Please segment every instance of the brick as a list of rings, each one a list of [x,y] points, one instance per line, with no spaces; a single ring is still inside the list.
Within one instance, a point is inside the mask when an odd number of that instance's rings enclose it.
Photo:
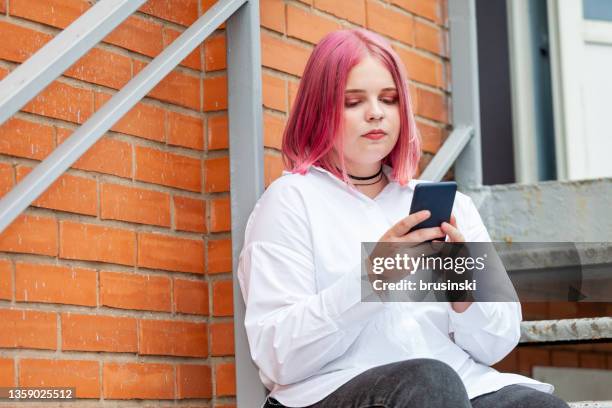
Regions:
[[[193,398],[212,398],[212,379],[211,368],[206,365],[201,365],[179,364],[176,369],[177,383],[178,399]]]
[[[171,311],[171,287],[169,278],[161,276],[144,275],[129,273],[102,271],[100,273],[100,304],[106,306],[115,308],[132,310]]]
[[[557,367],[579,367],[579,361],[577,352],[570,351],[556,350],[552,350],[551,353],[551,362],[552,366]]]
[[[426,152],[435,154],[440,148],[443,142],[443,131],[441,128],[437,127],[421,122],[417,122],[417,126],[420,134],[422,143],[421,146],[422,150]]]
[[[427,0],[423,1],[405,0],[391,0],[391,3],[405,9],[406,10],[420,16],[435,22],[440,23],[442,22],[442,19],[440,5],[440,0]]]
[[[231,216],[230,201],[229,197],[222,198],[211,200],[210,223],[210,232],[225,232],[231,230]]]
[[[442,63],[439,61],[434,59],[404,48],[395,46],[394,48],[405,65],[409,78],[414,81],[419,82],[433,86],[443,88],[444,86],[444,69]]]
[[[526,375],[531,376],[533,366],[550,366],[550,351],[546,349],[541,349],[533,347],[527,347],[519,349],[518,359],[519,357],[519,367],[520,373]]]
[[[163,50],[163,45],[162,24],[146,19],[134,16],[130,16],[106,37],[104,41],[135,52],[151,57],[157,56]]]
[[[0,387],[15,387],[14,374],[15,376],[14,360],[11,358],[0,358]]]
[[[161,142],[165,141],[164,131],[165,125],[164,110],[156,106],[147,103],[139,102],[118,121],[110,130],[135,136],[150,140]],[[96,110],[100,109],[111,97],[112,95],[100,92],[95,94],[95,98]]]
[[[186,26],[191,25],[198,17],[198,0],[150,0],[140,7],[139,11],[172,22]]]
[[[426,50],[438,55],[442,56],[446,55],[444,43],[444,38],[442,30],[439,27],[424,23],[417,20],[415,22],[415,41],[416,47]]]
[[[207,282],[181,279],[174,279],[174,299],[176,312],[189,314],[208,315],[209,313],[209,305],[208,286]]]
[[[61,319],[62,341],[62,350],[121,352],[137,352],[137,323],[135,318],[94,315],[84,315],[68,313],[61,313]]]
[[[233,282],[230,280],[222,280],[220,281],[215,281],[213,284],[213,305],[212,316],[233,316]]]
[[[0,1],[0,13],[5,13],[6,11],[6,5],[5,1]]]
[[[28,20],[37,22],[64,29],[91,7],[87,0],[48,0],[44,2],[34,2],[27,0],[10,0],[10,5],[9,14],[15,16],[21,17]]]
[[[285,33],[285,6],[283,0],[261,0],[259,4],[260,12],[260,22],[262,26],[281,33]]]
[[[54,303],[93,306],[97,306],[97,296],[96,292],[97,282],[97,275],[95,270],[83,268],[44,264],[37,264],[22,262],[17,262],[15,266],[15,294],[17,302],[33,302]]]
[[[211,339],[211,356],[217,356],[234,355],[235,351],[234,340],[234,322],[214,322],[216,323],[211,323],[209,328]]]
[[[216,76],[216,77],[203,78],[203,90],[204,94],[203,103],[203,110],[207,112],[212,111],[224,110],[228,108],[227,76]]]
[[[168,364],[117,363],[115,362],[104,363],[103,370],[103,393],[105,399],[174,399],[174,383],[173,366]]]
[[[74,259],[95,261],[113,263],[127,265],[134,265],[135,257],[135,233],[129,230],[102,226],[91,224],[83,224],[71,221],[60,221],[60,257],[66,259]]]
[[[197,70],[201,70],[201,52],[202,48],[200,44],[179,64]],[[168,46],[182,34],[182,32],[169,27],[165,27],[164,32],[164,47]]]
[[[13,296],[13,285],[12,268],[11,261],[4,259],[0,259],[0,299],[12,300]]]
[[[216,150],[227,149],[229,148],[228,133],[229,133],[228,126],[228,119],[227,114],[208,116],[207,125],[208,150]]]
[[[224,33],[221,35],[214,35],[206,39],[204,43],[205,65],[206,72],[222,70],[226,69],[227,65],[226,40]]]
[[[231,239],[218,239],[216,240],[209,240],[208,245],[207,270],[209,274],[228,272],[232,272],[232,254]]]
[[[316,45],[325,35],[341,28],[341,25],[334,19],[315,14],[304,8],[291,5],[287,5],[287,32],[288,36],[298,38]]]
[[[14,184],[14,171],[12,165],[5,163],[0,163],[0,197],[9,192],[12,188]]]
[[[263,105],[268,108],[284,112],[287,112],[287,89],[286,80],[263,72],[262,77],[262,93]]]
[[[304,46],[292,42],[288,42],[262,31],[261,36],[261,47],[262,65],[274,69],[297,76],[301,76],[311,51]]]
[[[0,59],[16,62],[24,62],[44,45],[53,38],[51,35],[17,25],[4,21],[0,21],[0,36],[3,40],[0,46]]]
[[[270,185],[274,180],[281,176],[284,168],[284,163],[283,165],[282,158],[278,155],[264,154],[264,181],[266,187]]]
[[[77,398],[100,398],[99,382],[99,363],[96,361],[72,360],[21,359],[19,363],[19,385],[22,387],[70,387],[75,388],[75,393]]]
[[[549,302],[549,319],[554,319],[577,318],[577,302]]]
[[[144,224],[170,227],[170,196],[166,193],[128,186],[106,183],[102,183],[100,191],[101,219],[111,219]]]
[[[5,78],[8,74],[10,72],[6,69],[2,67],[0,67],[0,80]]]
[[[333,0],[314,0],[314,6],[316,8],[334,15],[341,18],[351,21],[361,26],[365,26],[366,22],[366,9],[364,0],[343,1]]]
[[[53,127],[48,125],[39,124],[18,118],[12,118],[0,126],[0,153],[18,157],[42,160],[53,151],[54,147],[53,137],[54,137]]]
[[[496,370],[503,372],[518,372],[518,352],[516,348],[504,358],[493,366]]]
[[[22,214],[15,219],[0,235],[0,251],[37,254],[52,256],[57,256],[58,250],[57,221],[53,218]]]
[[[69,174],[62,174],[52,185],[32,203],[33,206],[80,214],[95,216],[97,213],[97,182],[94,180]],[[18,166],[16,172],[17,182],[21,181],[28,174],[32,171],[32,167]]]
[[[51,84],[23,108],[24,111],[80,124],[86,121],[93,113],[93,92],[90,90],[79,88],[57,81]]]
[[[132,172],[132,147],[129,143],[117,140],[105,136],[100,139],[79,158],[72,166],[74,168],[102,173],[115,175],[120,177],[131,178]],[[57,131],[58,143],[60,144],[64,141],[71,135],[72,131],[68,129],[58,128]]]
[[[0,338],[0,347],[5,348],[21,348],[44,349],[55,350],[57,345],[57,318],[55,313],[50,313],[34,311],[0,309],[0,320],[2,323],[3,334]]]
[[[175,104],[198,111],[200,110],[200,79],[196,76],[177,71],[172,71],[163,79],[149,92],[148,96],[158,100]],[[134,68],[135,72],[139,72],[146,65],[138,61],[134,60]]]
[[[414,22],[413,18],[382,4],[377,0],[366,0],[367,14],[367,27],[376,32],[398,40],[407,44],[414,44]]]
[[[147,320],[140,320],[139,329],[139,354],[144,355],[166,355],[196,357],[206,357],[208,353],[207,328],[206,323],[201,323],[177,321]]]
[[[204,245],[202,239],[188,239],[154,233],[140,233],[138,239],[138,266],[156,269],[160,269],[173,271],[195,273],[204,273]]]
[[[276,115],[273,115],[267,112],[264,112],[263,122],[264,142],[264,146],[271,147],[275,148],[280,150],[282,146],[282,139],[285,126],[285,122],[284,118]]]
[[[446,123],[448,122],[446,96],[442,94],[435,93],[425,89],[419,88],[417,89],[418,97],[417,115],[434,120],[439,122]]]
[[[202,200],[179,196],[173,196],[174,208],[174,213],[175,227],[177,230],[206,233],[206,210],[205,201]]]
[[[236,395],[235,363],[220,363],[215,366],[215,373],[216,387],[215,392],[216,396],[232,396]]]
[[[213,158],[207,159],[204,163],[205,172],[206,176],[205,180],[205,192],[218,192],[229,191],[230,187],[229,166],[229,157],[219,157],[217,158]]]
[[[523,319],[527,321],[530,320],[544,320],[548,319],[548,303],[542,302],[521,302],[521,304]]]
[[[180,146],[198,150],[203,150],[204,146],[204,141],[203,137],[204,127],[203,119],[199,117],[196,117],[175,112],[168,112],[168,138],[167,143],[170,145]]]
[[[580,353],[579,357],[580,363],[580,368],[602,369],[606,369],[607,364],[606,359],[606,353]]]
[[[161,151],[146,147],[136,146],[136,171],[135,178],[138,180],[177,188],[190,191],[200,192],[202,184],[201,181],[202,175],[200,161],[201,160],[185,156]]]
[[[115,53],[100,49],[94,48],[81,58],[64,73],[64,75],[88,82],[105,86],[116,89],[121,89],[131,79],[132,69],[131,58]]]

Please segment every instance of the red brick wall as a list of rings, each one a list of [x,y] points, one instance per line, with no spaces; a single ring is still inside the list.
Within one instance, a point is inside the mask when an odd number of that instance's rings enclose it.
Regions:
[[[219,57],[199,47],[91,149],[0,236],[0,386],[75,386],[78,397],[109,400],[151,399],[195,399],[195,405],[211,406],[231,403],[233,392],[232,360],[231,259],[229,225],[225,72],[220,70]],[[209,6],[196,0],[151,0],[0,129],[0,192],[5,193],[142,69]],[[0,0],[0,77],[6,75],[91,6],[88,0]],[[202,88],[215,90],[204,94]]]
[[[78,397],[99,400],[161,400],[182,400],[180,406],[233,407],[235,391],[232,300],[225,38],[223,25],[114,127],[0,236],[0,386],[75,386]],[[278,176],[282,170],[279,152],[282,131],[305,63],[314,44],[328,31],[343,27],[365,26],[388,37],[406,64],[411,78],[410,86],[424,142],[424,165],[447,136],[449,97],[446,0],[261,0],[263,87],[266,184]],[[215,1],[211,0],[151,0],[4,125],[0,126],[0,195],[5,193],[97,110]],[[5,76],[91,6],[88,0],[0,0],[0,79]],[[166,404],[149,401],[150,406]]]

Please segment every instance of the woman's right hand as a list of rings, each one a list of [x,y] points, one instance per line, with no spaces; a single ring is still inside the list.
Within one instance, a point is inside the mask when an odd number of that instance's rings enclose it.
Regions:
[[[424,242],[432,240],[440,239],[446,235],[443,230],[439,227],[424,228],[408,232],[415,226],[426,220],[432,215],[426,209],[412,214],[400,220],[382,235],[369,256],[371,266],[374,258],[395,258],[397,254],[404,255],[410,247],[417,247],[410,255],[420,254],[429,255],[437,252],[439,245],[419,245]],[[408,270],[401,270],[394,269],[386,270],[383,274],[377,275],[368,270],[369,280],[372,282],[377,279],[382,279],[388,282],[392,282],[399,281],[412,271]]]
[[[445,234],[440,227],[423,228],[415,231],[409,232],[413,227],[428,219],[431,215],[428,210],[423,210],[412,214],[402,219],[387,231],[379,240],[379,242],[393,242],[420,243],[445,236]]]

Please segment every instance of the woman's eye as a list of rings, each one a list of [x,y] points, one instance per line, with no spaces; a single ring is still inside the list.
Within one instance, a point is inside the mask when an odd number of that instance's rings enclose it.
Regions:
[[[361,102],[358,100],[346,100],[345,103],[345,107],[352,107],[356,106]]]
[[[386,104],[393,104],[397,103],[398,99],[397,97],[383,97],[385,98],[381,98],[381,101]]]

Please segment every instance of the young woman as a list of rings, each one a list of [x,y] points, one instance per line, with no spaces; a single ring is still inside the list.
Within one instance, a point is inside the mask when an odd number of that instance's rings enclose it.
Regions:
[[[507,355],[519,342],[521,314],[519,303],[401,303],[361,301],[360,242],[420,242],[447,237],[450,242],[491,241],[471,198],[457,192],[451,223],[407,233],[412,227],[430,216],[424,211],[408,216],[413,190],[420,181],[413,179],[420,156],[420,143],[410,102],[406,76],[397,55],[383,38],[363,29],[332,32],[315,47],[306,67],[284,135],[283,152],[288,172],[271,184],[257,203],[248,222],[238,273],[246,308],[245,324],[252,357],[260,370],[260,379],[271,392],[264,406],[333,408],[398,407],[568,407],[563,401],[551,395],[552,387],[521,375],[500,373],[489,367]]]

